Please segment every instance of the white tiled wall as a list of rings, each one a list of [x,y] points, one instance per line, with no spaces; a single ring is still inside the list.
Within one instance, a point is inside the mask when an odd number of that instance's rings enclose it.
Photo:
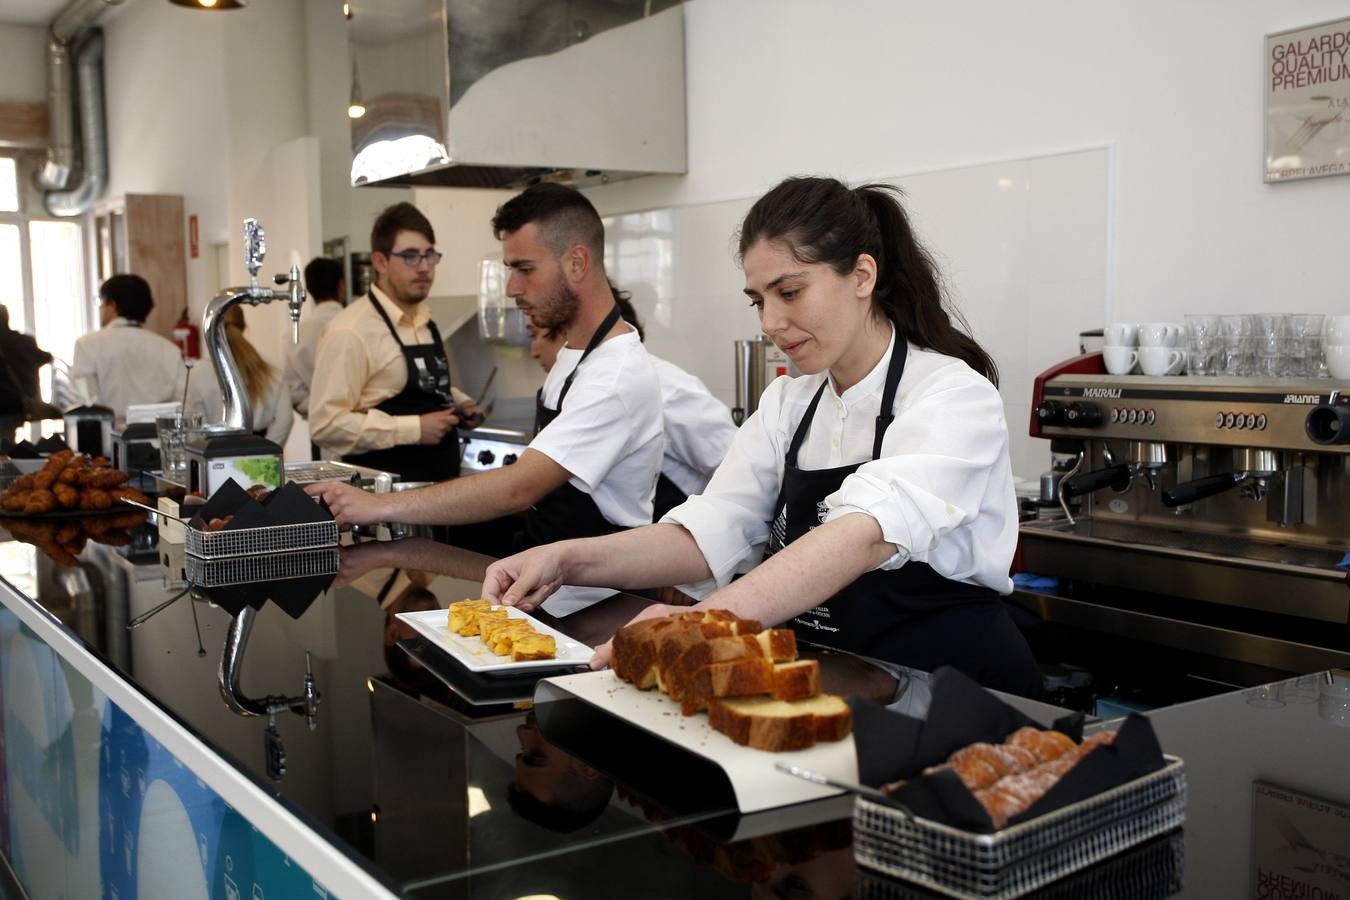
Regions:
[[[1033,480],[1048,462],[1048,444],[1027,436],[1033,376],[1076,352],[1079,331],[1100,327],[1108,317],[1108,233],[1111,160],[1108,148],[955,168],[884,179],[904,189],[917,232],[935,256],[947,280],[951,299],[998,365],[1011,440],[1014,471],[1020,479]],[[648,348],[700,377],[728,405],[733,401],[732,341],[759,334],[758,321],[742,293],[743,281],[735,257],[737,227],[755,197],[618,214],[606,218],[607,266],[615,282],[630,292],[645,328]],[[622,204],[622,192],[600,189],[591,194],[603,214]]]

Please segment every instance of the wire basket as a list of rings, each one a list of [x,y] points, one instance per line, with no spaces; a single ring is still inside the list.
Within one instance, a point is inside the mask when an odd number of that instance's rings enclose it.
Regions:
[[[360,478],[360,471],[357,467],[344,463],[329,461],[287,463],[284,467],[284,475],[287,482],[296,482],[300,484],[307,484],[325,481],[349,481]]]
[[[1159,900],[1181,891],[1185,856],[1183,830],[1176,829],[1169,833],[1155,838],[1063,878],[1036,891],[1037,900]],[[855,896],[861,900],[925,900],[937,896],[933,890],[858,868]]]
[[[188,555],[208,559],[237,556],[284,553],[300,550],[336,547],[338,543],[338,528],[335,521],[328,521],[238,529],[209,532],[190,527],[186,529],[185,549]]]
[[[910,817],[900,810],[859,797],[854,810],[854,855],[859,864],[954,897],[1012,899],[1181,825],[1185,819],[1186,783],[1182,760],[1166,755],[1166,765],[1158,771],[1073,804],[991,834],[978,834],[928,820]]]
[[[215,559],[206,559],[189,555],[184,557],[184,570],[187,582],[195,586],[206,588],[337,574],[340,553],[336,547],[324,549],[282,554],[269,554],[257,556],[239,556]]]

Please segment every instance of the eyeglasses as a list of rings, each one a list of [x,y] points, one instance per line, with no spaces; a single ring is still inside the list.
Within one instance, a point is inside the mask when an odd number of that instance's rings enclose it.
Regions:
[[[433,249],[420,253],[414,250],[407,250],[400,252],[393,252],[387,255],[393,257],[399,257],[408,267],[416,267],[424,261],[433,266],[437,266],[445,254]]]

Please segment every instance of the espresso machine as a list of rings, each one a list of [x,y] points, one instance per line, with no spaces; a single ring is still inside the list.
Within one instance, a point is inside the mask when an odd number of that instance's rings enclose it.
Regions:
[[[1021,524],[1018,565],[1022,571],[1056,578],[1058,587],[1032,594],[1020,592],[1013,599],[1043,619],[1223,661],[1237,683],[1274,674],[1305,673],[1350,664],[1350,586],[1344,566],[1350,559],[1350,385],[1328,380],[1106,375],[1099,354],[1088,354],[1063,362],[1035,379],[1030,435],[1050,440],[1056,454],[1072,453],[1072,467],[1058,480],[1058,513]]]

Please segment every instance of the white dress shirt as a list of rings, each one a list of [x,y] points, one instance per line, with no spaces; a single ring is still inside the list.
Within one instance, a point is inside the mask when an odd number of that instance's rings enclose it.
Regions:
[[[897,552],[877,569],[897,569],[910,560],[924,562],[948,579],[985,586],[1005,594],[1011,591],[1009,571],[1017,539],[1017,509],[1003,406],[996,387],[960,360],[911,345],[879,459],[871,460],[875,429],[891,348],[867,376],[839,396],[830,378],[798,453],[798,468],[812,470],[863,464],[824,500],[821,523],[858,511],[874,517]],[[688,587],[690,594],[704,595],[758,564],[763,556],[792,436],[826,374],[777,378],[763,393],[757,411],[746,421],[705,491],[672,510],[662,521],[681,524],[693,535],[713,574],[713,580]]]
[[[284,447],[294,421],[289,391],[280,372],[275,372],[263,401],[252,403],[252,431],[263,432],[266,438]],[[189,411],[200,410],[206,422],[222,422],[225,414],[224,399],[214,365],[210,357],[203,357],[194,367],[189,384]]]
[[[301,317],[299,339],[296,344],[288,347],[285,369],[285,379],[293,409],[308,418],[310,389],[313,379],[318,344],[325,328],[344,307],[337,300],[327,300],[316,304]]]
[[[606,519],[616,525],[630,527],[651,523],[655,485],[661,466],[664,444],[661,388],[654,364],[634,330],[603,342],[578,369],[583,350],[563,347],[543,386],[545,405],[557,410],[558,398],[568,373],[578,370],[557,417],[534,437],[529,448],[545,454],[571,474],[570,484],[590,496]]]
[[[124,422],[128,405],[181,401],[185,369],[179,347],[160,335],[118,316],[104,328],[78,338],[74,346],[71,376],[76,393],[84,403],[97,403],[111,408],[118,422]]]
[[[736,434],[736,428],[727,406],[711,394],[700,379],[666,360],[652,356],[661,389],[666,445],[661,472],[688,496],[701,493],[727,453]]]

